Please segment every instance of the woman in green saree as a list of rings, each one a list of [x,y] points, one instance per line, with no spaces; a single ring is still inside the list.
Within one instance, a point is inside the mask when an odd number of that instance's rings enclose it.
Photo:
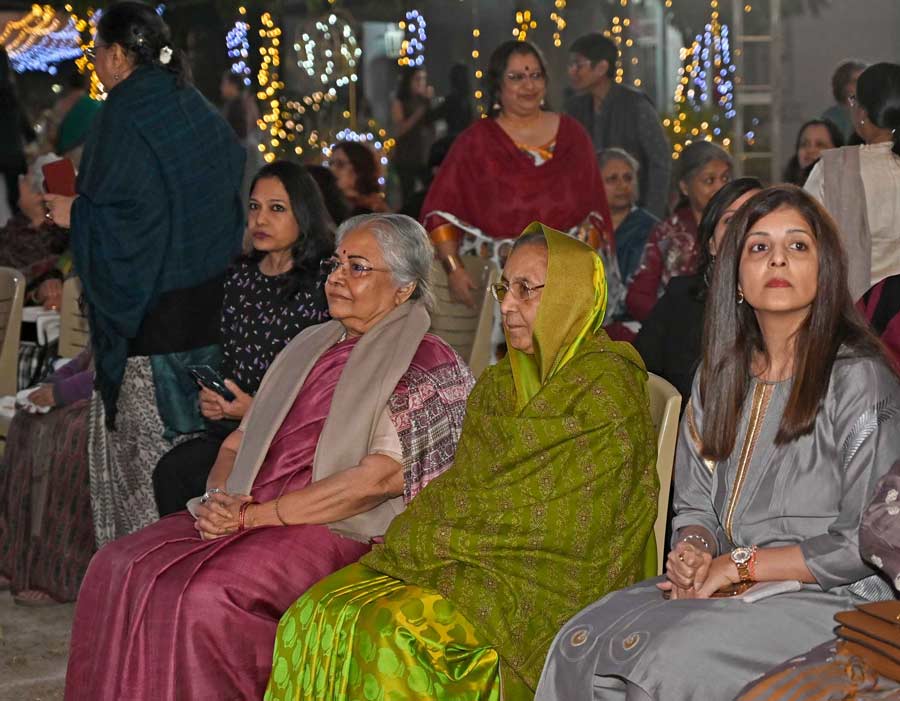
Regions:
[[[360,561],[317,583],[284,614],[279,625],[266,699],[330,701],[440,699],[474,701],[531,699],[548,649],[559,627],[586,603],[642,578],[645,573],[645,551],[655,518],[657,493],[656,438],[650,416],[644,364],[630,345],[610,341],[601,328],[606,302],[605,278],[599,257],[586,245],[535,222],[518,239],[494,293],[500,302],[509,355],[484,373],[471,394],[453,468],[431,483],[391,525],[383,542]]]

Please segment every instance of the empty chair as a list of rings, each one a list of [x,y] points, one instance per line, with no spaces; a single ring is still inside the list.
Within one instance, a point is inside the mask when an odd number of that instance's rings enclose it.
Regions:
[[[679,426],[679,417],[682,398],[678,390],[665,379],[650,373],[648,385],[650,397],[651,418],[657,430],[657,467],[660,483],[657,518],[654,527],[657,551],[657,574],[663,574],[669,497],[672,480],[675,451]]]

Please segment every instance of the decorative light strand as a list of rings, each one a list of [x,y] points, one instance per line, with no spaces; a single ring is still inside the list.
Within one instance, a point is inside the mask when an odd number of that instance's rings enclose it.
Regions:
[[[269,134],[268,145],[264,142],[259,144],[259,149],[268,164],[276,159],[276,151],[281,145],[281,140],[288,136],[281,118],[281,103],[277,95],[285,86],[279,79],[281,30],[275,23],[270,12],[266,11],[261,16],[261,28],[259,32],[261,38],[267,40],[268,46],[263,46],[259,49],[262,59],[257,78],[259,89],[256,96],[268,105],[268,109],[258,122],[260,130]]]
[[[423,15],[418,10],[414,9],[406,12],[404,21],[398,23],[399,28],[405,31],[405,37],[402,43],[397,61],[399,66],[422,66],[425,60],[424,51],[427,38],[426,31],[426,23]]]
[[[250,24],[239,18],[226,36],[226,46],[228,57],[232,61],[230,69],[231,73],[242,77],[245,86],[251,86],[251,69],[248,63],[250,45],[248,35]],[[237,10],[242,17],[246,15],[246,7],[240,6]]]
[[[531,11],[527,10],[516,11],[515,19],[517,26],[512,30],[512,34],[518,41],[526,41],[529,31],[537,28],[537,22],[533,17]]]
[[[483,96],[482,84],[483,72],[479,64],[480,54],[480,40],[481,32],[479,25],[478,0],[473,0],[472,5],[472,10],[473,28],[472,32],[473,42],[473,48],[471,54],[474,65],[474,84],[475,86],[473,94],[477,111],[482,117],[486,117],[486,111],[482,100]]]
[[[397,142],[392,138],[386,138],[386,131],[382,129],[371,131],[376,126],[374,120],[369,120],[370,131],[360,132],[347,128],[340,130],[335,136],[336,141],[322,146],[321,153],[327,163],[338,143],[345,141],[352,141],[364,144],[373,150],[380,165],[378,182],[383,188],[386,182],[383,173],[388,164],[388,154]]]
[[[558,48],[562,46],[562,34],[566,27],[566,20],[562,16],[567,4],[566,0],[554,0],[555,11],[551,12],[550,18],[555,26],[553,33],[553,42],[555,47]]]
[[[347,19],[332,13],[326,18],[316,20],[314,24],[298,31],[293,47],[298,56],[297,65],[306,72],[308,77],[324,87],[333,86],[338,88],[358,81],[357,68],[362,53],[351,25]]]

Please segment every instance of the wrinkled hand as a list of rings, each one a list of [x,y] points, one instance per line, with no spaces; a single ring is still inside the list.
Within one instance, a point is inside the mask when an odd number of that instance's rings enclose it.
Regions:
[[[472,293],[476,289],[476,285],[467,272],[461,265],[452,272],[448,274],[448,283],[451,295],[454,300],[463,303],[472,308],[476,306]]]
[[[241,419],[249,409],[253,399],[251,395],[247,394],[233,380],[225,379],[225,385],[235,396],[235,400],[230,402],[217,393],[201,385],[200,398],[200,407],[202,415],[210,420],[233,419]]]
[[[43,199],[44,205],[47,212],[47,219],[61,228],[70,228],[71,222],[71,210],[75,197],[71,197],[51,194],[44,194]]]
[[[688,542],[680,541],[668,555],[666,566],[667,581],[657,584],[659,589],[670,592],[671,599],[696,598],[708,575],[712,561],[711,555],[703,549],[697,547]]]
[[[194,526],[203,540],[210,540],[237,532],[239,523],[239,514],[240,506],[246,502],[252,501],[252,497],[245,495],[230,495],[223,492],[213,494],[205,504],[201,504],[196,507],[196,520]]]
[[[740,582],[740,576],[734,563],[731,559],[730,554],[724,554],[714,559],[710,565],[708,575],[697,593],[697,598],[709,598],[717,591],[722,588]]]
[[[35,405],[42,407],[51,407],[55,406],[55,402],[52,385],[48,384],[45,384],[40,386],[28,395],[28,400]]]
[[[46,280],[40,284],[35,295],[37,301],[42,305],[44,309],[53,310],[59,310],[62,302],[63,284],[61,280],[53,278]]]

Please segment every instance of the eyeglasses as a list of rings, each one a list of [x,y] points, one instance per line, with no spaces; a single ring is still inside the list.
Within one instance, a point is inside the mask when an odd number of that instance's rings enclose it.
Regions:
[[[545,75],[541,70],[529,73],[519,72],[509,72],[505,74],[506,79],[512,83],[517,84],[522,83],[526,78],[531,80],[533,82],[543,83],[545,80]]]
[[[546,286],[544,284],[531,287],[523,281],[516,281],[512,283],[504,283],[502,282],[491,285],[491,291],[492,295],[497,302],[502,302],[510,291],[514,298],[523,302],[531,300],[536,292]]]
[[[358,262],[354,262],[342,263],[340,259],[336,257],[324,259],[320,262],[320,270],[323,275],[329,276],[336,272],[339,268],[344,270],[351,278],[357,279],[362,277],[371,272],[391,272],[390,270],[371,267]]]
[[[586,66],[590,66],[591,62],[589,61],[573,59],[568,62],[568,68],[572,69],[579,70]]]
[[[92,61],[96,60],[98,50],[102,48],[106,48],[106,45],[98,41],[96,41],[84,49],[84,52],[88,59]]]
[[[349,160],[345,159],[337,158],[332,157],[328,162],[331,167],[334,168],[340,169],[348,167],[351,165]]]

